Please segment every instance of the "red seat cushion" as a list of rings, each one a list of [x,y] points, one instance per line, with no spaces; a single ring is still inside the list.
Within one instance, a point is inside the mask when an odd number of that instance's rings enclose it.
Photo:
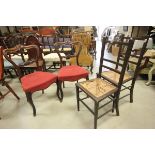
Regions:
[[[56,82],[57,78],[57,75],[50,73],[46,72],[42,72],[38,71],[39,72],[36,72],[26,75],[25,76],[21,78],[21,82],[23,90],[26,92],[32,92],[30,93],[37,91],[45,89],[51,85],[52,83]]]
[[[86,78],[88,76],[89,72],[85,69],[79,66],[78,66],[72,65],[74,66],[65,66],[60,69],[58,73],[58,80],[63,81],[76,81],[82,78]]]

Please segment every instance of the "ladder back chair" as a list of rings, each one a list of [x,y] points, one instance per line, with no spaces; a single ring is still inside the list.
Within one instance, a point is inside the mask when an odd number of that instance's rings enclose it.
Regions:
[[[77,104],[77,108],[79,112],[80,108],[80,103],[82,103],[94,116],[94,128],[97,128],[97,120],[112,110],[113,110],[114,106],[116,109],[116,114],[118,117],[119,113],[119,106],[118,108],[119,97],[121,86],[125,75],[125,71],[127,66],[128,60],[130,56],[133,44],[133,40],[129,40],[129,42],[128,43],[120,42],[115,42],[116,45],[116,43],[119,44],[124,45],[128,48],[126,48],[125,61],[122,63],[117,64],[121,67],[121,70],[119,71],[116,70],[116,72],[120,75],[119,78],[119,83],[117,86],[115,83],[108,79],[103,79],[101,76],[102,70],[105,69],[109,69],[113,71],[115,71],[115,68],[109,66],[103,63],[108,62],[112,64],[116,64],[117,62],[114,61],[109,59],[105,58],[105,47],[107,46],[108,42],[106,37],[103,37],[102,44],[101,54],[100,61],[99,73],[97,76],[97,78],[89,80],[82,82],[76,84]],[[104,113],[99,115],[99,110],[111,103],[113,103],[111,108]],[[94,109],[93,111],[89,104],[87,104],[85,100],[89,98],[91,98],[94,102]],[[79,94],[83,92],[85,95],[86,93],[86,97],[81,98]],[[102,100],[106,100],[108,99],[108,101],[101,105],[100,106]]]
[[[137,78],[139,72],[142,66],[141,67],[141,63],[143,59],[143,57],[146,51],[146,49],[148,38],[133,38],[135,44],[135,41],[140,40],[142,41],[142,45],[140,49],[137,49],[134,48],[134,46],[133,44],[132,52],[129,59],[128,63],[128,67],[131,64],[135,65],[135,70],[132,72],[127,72],[126,70],[125,75],[123,81],[122,87],[121,91],[128,90],[131,92],[119,98],[120,99],[124,98],[125,97],[130,95],[130,101],[132,104],[133,100],[133,93],[135,82]],[[126,61],[124,60],[125,56],[125,47],[121,45],[118,45],[119,49],[119,51],[117,59],[117,63],[115,67],[115,71],[111,70],[107,71],[99,72],[102,78],[108,79],[108,80],[113,82],[117,85],[119,85],[119,76],[120,76],[116,71],[119,70],[119,66],[117,65],[122,61]],[[124,37],[125,41],[128,42],[131,38],[129,37]],[[126,83],[130,81],[132,83],[128,86],[124,83]],[[138,51],[139,50],[139,54],[138,55],[136,54]],[[136,58],[136,61],[133,60],[133,58]],[[126,68],[129,69],[129,67]]]

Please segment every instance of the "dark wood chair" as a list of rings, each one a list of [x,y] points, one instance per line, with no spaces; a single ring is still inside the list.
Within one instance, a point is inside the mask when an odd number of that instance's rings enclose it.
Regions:
[[[49,87],[51,84],[56,83],[57,85],[57,95],[59,98],[58,92],[59,94],[57,79],[57,75],[54,75],[56,74],[40,71],[36,71],[32,73],[25,75],[23,74],[22,70],[22,66],[20,66],[16,64],[10,59],[9,55],[13,54],[24,53],[29,51],[27,50],[35,49],[37,49],[32,51],[34,52],[33,55],[35,56],[33,60],[33,64],[34,62],[37,67],[39,66],[39,53],[40,55],[39,49],[37,45],[31,45],[25,46],[19,45],[15,47],[10,49],[5,49],[4,51],[4,55],[7,60],[15,67],[19,76],[20,81],[24,92],[25,92],[27,99],[27,100],[30,104],[32,107],[33,111],[33,115],[36,116],[36,109],[32,99],[32,94],[37,91],[43,90]]]
[[[2,86],[6,86],[7,87],[9,91],[7,93],[3,94],[2,93],[1,91],[0,94],[0,99],[4,98],[10,91],[18,100],[20,99],[14,91],[5,80],[4,75],[4,68],[3,53],[3,49],[0,45],[0,84],[1,82]]]
[[[25,69],[27,66],[27,69],[35,70],[39,70],[44,71],[46,70],[46,66],[45,61],[43,58],[43,51],[41,47],[41,45],[38,40],[35,36],[29,36],[26,38],[25,45],[37,45],[39,50],[38,61],[38,65],[37,67],[35,61],[33,64],[33,60],[36,59],[36,51],[35,53],[36,48],[32,48],[27,50],[27,60],[25,61],[27,65],[26,64]]]
[[[63,98],[63,96],[62,83],[64,83],[66,81],[71,81],[69,82],[76,81],[77,81],[83,78],[87,79],[88,81],[89,72],[90,71],[88,71],[84,68],[79,65],[79,57],[82,47],[82,43],[77,41],[78,42],[61,42],[55,43],[55,53],[56,51],[59,56],[60,60],[60,67],[61,67],[59,71],[58,72],[58,80],[60,93],[59,94],[62,102]],[[70,45],[76,48],[78,48],[78,52],[77,52],[73,55],[67,55],[68,58],[75,58],[76,60],[76,65],[72,65],[66,66],[67,65],[63,63],[64,56],[63,58],[60,53],[63,52],[63,46],[67,46],[65,45]],[[61,46],[61,51],[60,49]]]
[[[132,52],[129,59],[128,64],[128,65],[131,64],[135,65],[135,69],[134,72],[129,72],[131,71],[125,73],[122,86],[122,91],[127,90],[131,91],[129,92],[131,93],[126,94],[120,98],[118,99],[121,99],[125,97],[130,95],[130,101],[132,104],[133,100],[133,93],[135,82],[137,78],[139,72],[142,68],[141,63],[144,55],[146,51],[147,41],[148,43],[148,37],[144,38],[133,38],[134,42],[137,40],[142,40],[143,42],[143,44],[141,48],[139,49],[134,49],[134,47],[132,48]],[[118,45],[119,49],[119,51],[117,59],[117,65],[116,63],[115,68],[116,70],[103,71],[102,73],[101,69],[99,73],[104,79],[108,79],[108,80],[113,82],[117,85],[119,85],[119,77],[120,75],[115,71],[119,70],[119,66],[118,64],[122,61],[126,61],[124,60],[125,56],[125,50],[123,46],[122,45]],[[129,37],[124,37],[124,39],[127,43],[131,38]],[[126,83],[130,81],[131,83],[131,84],[127,86]],[[136,61],[135,61],[131,58],[136,58]],[[126,68],[129,69],[129,67]],[[111,44],[113,44],[112,42]],[[140,53],[137,53],[138,52]]]
[[[125,72],[128,62],[131,52],[133,44],[133,40],[129,40],[129,42],[128,43],[120,42],[115,42],[115,44],[118,44],[126,46],[126,48],[125,61],[122,63],[118,63],[119,67],[121,68],[119,71],[114,68],[109,66],[110,65],[103,64],[106,62],[113,64],[118,64],[115,61],[105,58],[104,54],[105,52],[105,45],[106,47],[108,42],[106,37],[103,37],[102,44],[101,54],[100,61],[99,73],[97,78],[85,81],[80,83],[76,83],[77,104],[77,106],[78,112],[80,109],[80,101],[94,116],[94,128],[97,128],[97,120],[112,110],[113,110],[113,107],[115,107],[117,116],[119,115],[119,110],[118,105],[120,92],[124,77],[125,77]],[[114,82],[108,79],[103,79],[101,75],[103,69],[109,69],[113,71],[115,71],[120,75],[118,79],[118,85],[114,83]],[[113,105],[111,109],[106,111],[105,113],[99,115],[99,110],[109,104],[112,103],[113,103]],[[91,98],[94,102],[94,110],[87,104],[85,100],[89,98]],[[81,98],[80,95],[81,91],[82,92],[86,94],[86,97]],[[105,99],[106,99],[104,104],[100,105],[101,104],[100,102]]]
[[[40,43],[43,53],[46,64],[46,69],[48,70],[55,69],[59,69],[60,64],[60,60],[58,54],[54,52],[54,46],[55,42],[62,42],[67,39],[71,39],[68,37],[63,36],[65,35],[57,35],[57,33],[52,29],[48,27],[44,27],[46,28],[41,28],[37,35],[37,37]],[[61,56],[64,57],[67,52],[67,50],[71,51],[71,48],[65,48],[65,53],[61,53]],[[66,63],[66,59],[63,59],[63,63]]]
[[[14,47],[19,44],[23,44],[23,40],[24,42],[22,35],[19,33],[14,33],[16,34],[11,34],[8,36],[1,38],[1,47],[2,45],[4,49],[5,47],[5,49]],[[5,59],[4,60],[4,70],[6,75],[9,74],[12,79],[14,77],[12,73],[12,71],[15,71],[15,70],[13,65],[10,63]],[[24,62],[24,58],[23,55],[19,55],[17,56],[13,56],[12,58],[15,63],[16,61],[16,64],[20,64],[20,63]],[[15,73],[17,77],[17,73],[15,72]]]

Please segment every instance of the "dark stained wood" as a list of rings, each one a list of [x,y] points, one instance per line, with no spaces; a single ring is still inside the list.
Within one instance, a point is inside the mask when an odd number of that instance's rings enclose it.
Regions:
[[[103,37],[102,44],[101,54],[100,61],[99,73],[97,74],[98,78],[82,82],[78,83],[76,83],[77,103],[77,108],[79,112],[80,108],[79,110],[80,105],[80,101],[94,116],[94,127],[96,130],[97,126],[97,120],[103,116],[110,111],[114,111],[114,107],[116,110],[116,115],[119,116],[119,107],[118,102],[119,104],[119,98],[121,87],[122,86],[124,77],[128,62],[130,56],[134,41],[131,38],[128,43],[121,42],[115,42],[112,44],[117,44],[126,46],[127,49],[125,55],[125,60],[121,66],[118,62],[118,64],[121,68],[120,71],[116,70],[117,69],[111,69],[112,71],[116,71],[117,74],[120,74],[119,79],[118,85],[114,82],[112,80],[108,80],[108,78],[104,79],[104,77],[102,77],[102,69],[107,65],[103,65],[104,60],[113,64],[117,64],[117,62],[113,62],[113,60],[109,60],[104,58],[105,48],[107,43],[109,43],[109,42],[106,37]],[[102,108],[104,107],[111,102],[113,103],[112,107],[113,108],[98,116],[98,111]],[[92,111],[88,105],[83,101],[88,98],[91,98],[94,102],[94,111]],[[108,99],[109,97],[110,101],[106,102],[104,105],[100,106],[99,105],[100,102],[105,99]],[[80,92],[84,92],[87,96],[86,98],[80,98]]]

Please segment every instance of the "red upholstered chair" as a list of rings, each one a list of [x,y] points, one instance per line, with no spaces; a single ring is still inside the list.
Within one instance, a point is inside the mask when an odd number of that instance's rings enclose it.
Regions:
[[[4,94],[2,94],[1,90],[0,93],[0,99],[4,98],[4,96],[5,96],[10,92],[19,100],[20,99],[14,91],[5,80],[4,75],[4,68],[3,53],[3,49],[1,45],[0,48],[0,83],[2,83],[2,86],[6,86],[7,87],[9,91]]]
[[[58,76],[59,92],[59,97],[61,100],[62,102],[63,98],[62,83],[65,81],[71,81],[69,82],[77,81],[83,78],[87,79],[88,80],[89,76],[88,78],[89,72],[84,68],[79,66],[78,58],[82,48],[82,43],[80,42],[58,42],[56,43],[55,44],[55,52],[57,52],[59,56],[60,60],[60,67],[61,67],[59,71],[58,72]],[[68,58],[75,57],[76,59],[76,63],[77,65],[64,66],[64,65],[63,61],[62,61],[64,57],[62,57],[60,53],[64,52],[63,51],[63,46],[67,46],[65,45],[72,45],[73,48],[77,48],[78,49],[78,53],[77,51],[74,55],[67,55]],[[61,51],[60,49],[61,46]]]
[[[33,111],[33,115],[36,116],[36,109],[34,103],[33,105],[32,95],[34,92],[46,89],[47,88],[52,84],[55,83],[57,84],[57,95],[59,98],[58,93],[59,92],[58,90],[57,75],[50,73],[41,71],[37,71],[27,75],[23,76],[22,72],[21,67],[16,64],[10,59],[8,55],[13,54],[17,54],[30,49],[38,49],[36,50],[32,50],[38,52],[33,54],[37,56],[36,57],[34,60],[37,66],[38,62],[39,52],[39,50],[37,45],[22,46],[20,45],[18,46],[14,47],[16,48],[6,49],[4,51],[4,55],[7,60],[12,64],[13,64],[15,68],[16,68],[19,75],[19,77],[23,90],[25,93],[28,101],[32,107]]]

